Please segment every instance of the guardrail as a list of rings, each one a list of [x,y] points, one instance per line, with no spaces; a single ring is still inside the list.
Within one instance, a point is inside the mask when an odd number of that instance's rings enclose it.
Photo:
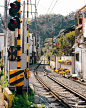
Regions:
[[[4,104],[6,108],[11,108],[12,106],[13,95],[11,91],[7,88],[5,88],[3,89],[4,97]]]

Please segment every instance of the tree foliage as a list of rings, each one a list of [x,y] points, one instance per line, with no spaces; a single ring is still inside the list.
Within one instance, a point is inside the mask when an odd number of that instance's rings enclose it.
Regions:
[[[54,48],[56,47],[52,48],[52,38],[46,38],[44,42],[44,46],[42,50],[44,53],[45,56],[46,54],[46,57],[53,55],[57,55],[57,53],[58,53],[56,48]]]
[[[60,51],[59,49],[60,56],[61,54],[68,55],[72,55],[72,47],[75,41],[75,31],[70,32],[65,34],[67,35],[63,36],[63,35],[58,39],[59,43]]]
[[[61,29],[65,29],[69,28],[75,24],[75,18],[74,20],[75,12],[70,13],[69,15],[65,16],[58,14],[43,15],[40,15],[37,19],[37,29],[38,33],[37,31],[37,36],[40,35],[42,40],[44,41],[46,38],[51,38],[52,36],[52,25],[54,25],[53,30],[53,36],[58,36],[59,33]],[[29,30],[31,34],[32,32],[34,36],[36,36],[36,32],[35,29],[36,31],[36,27],[35,24],[36,26],[36,21],[35,20],[31,20]],[[39,20],[40,19],[42,20]]]

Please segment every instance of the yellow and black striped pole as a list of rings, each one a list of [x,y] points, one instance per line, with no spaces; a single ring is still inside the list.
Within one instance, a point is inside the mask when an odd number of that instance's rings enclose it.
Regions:
[[[20,41],[21,35],[21,30],[19,25],[18,31],[17,44],[17,69],[21,69],[21,39]],[[21,10],[19,10],[18,13],[18,17],[21,23]],[[17,0],[17,1],[21,3],[20,0]]]
[[[17,69],[21,69],[21,39],[20,41],[21,37],[21,29],[19,25],[18,31],[17,44]],[[22,94],[22,86],[18,87],[16,87],[16,90],[17,94]],[[18,12],[18,17],[21,23],[21,8]],[[21,0],[17,0],[18,1],[21,5]]]
[[[27,59],[26,57],[27,61],[27,68],[29,68],[29,0],[27,0]]]
[[[27,67],[26,68],[27,72],[26,70],[27,77],[26,75],[27,83],[27,99],[28,97],[28,84],[29,72],[29,0],[27,0],[27,50],[26,63]]]

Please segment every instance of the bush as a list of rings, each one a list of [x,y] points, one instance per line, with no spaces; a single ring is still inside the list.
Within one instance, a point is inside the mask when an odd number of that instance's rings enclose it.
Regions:
[[[1,76],[1,82],[2,88],[3,88],[7,87],[8,83],[7,78],[6,80],[5,76]]]
[[[12,108],[31,108],[31,105],[35,106],[35,108],[36,108],[38,107],[27,99],[27,94],[25,93],[22,95],[15,96],[15,93],[13,93],[13,99]],[[29,97],[29,96],[28,95],[28,97]]]
[[[12,108],[45,108],[44,105],[41,105],[41,107],[37,107],[36,103],[35,105],[34,102],[34,96],[35,92],[31,89],[29,94],[28,95],[28,100],[27,97],[27,93],[23,93],[23,95],[17,95],[16,97],[14,91],[13,94],[13,99]]]
[[[0,77],[4,74],[3,70],[1,70],[0,73]]]

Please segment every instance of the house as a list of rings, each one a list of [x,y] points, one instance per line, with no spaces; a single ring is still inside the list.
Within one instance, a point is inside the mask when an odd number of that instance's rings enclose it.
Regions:
[[[77,75],[81,73],[81,78],[86,79],[86,4],[85,6],[78,10],[75,16],[75,43],[72,48],[76,49],[75,50],[73,53],[75,54],[75,72]],[[76,23],[78,19],[78,26]]]
[[[58,36],[53,38],[54,46],[55,47],[59,50],[59,44],[58,39],[59,39],[61,35],[65,36],[65,34],[70,32],[71,30],[71,32],[75,30],[75,25],[74,25],[69,28],[60,30],[59,35]]]

